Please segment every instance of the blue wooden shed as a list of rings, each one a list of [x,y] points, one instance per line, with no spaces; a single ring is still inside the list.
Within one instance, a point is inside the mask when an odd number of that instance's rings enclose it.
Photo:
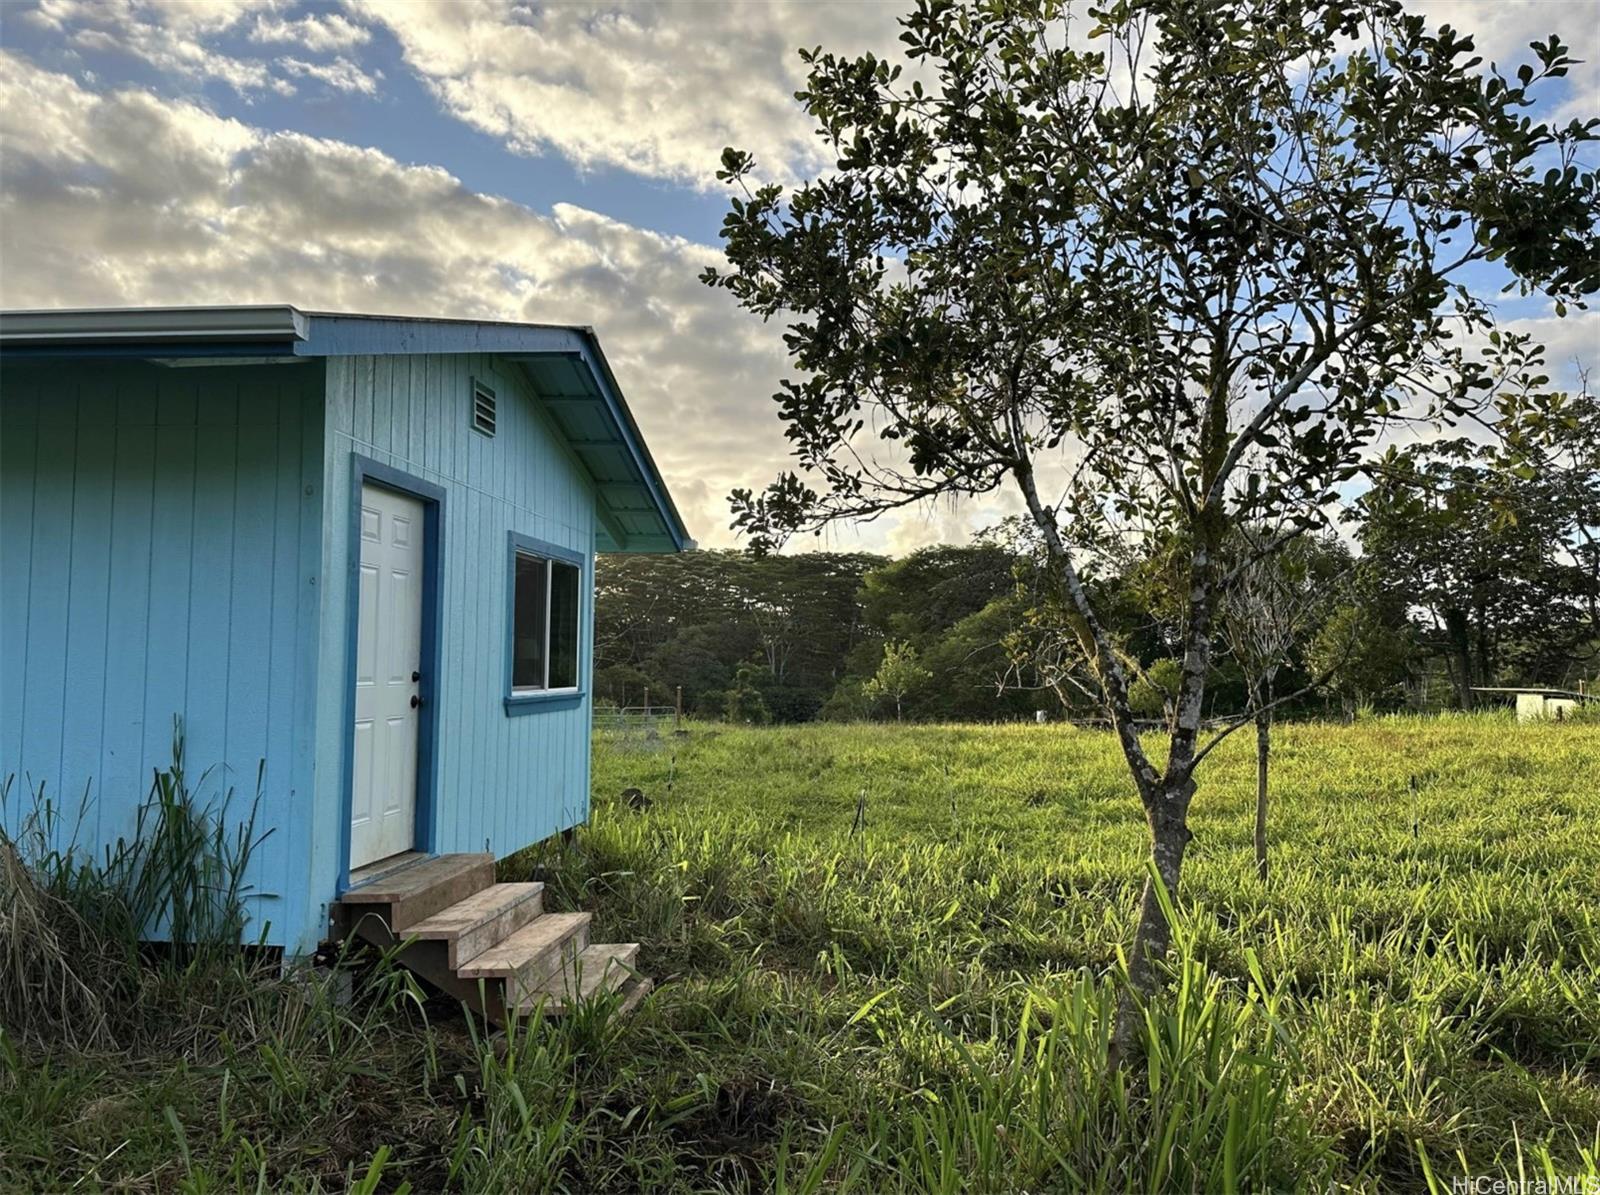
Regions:
[[[17,778],[4,816],[14,822],[38,784],[85,815],[74,831],[79,849],[97,849],[131,832],[154,770],[169,762],[175,716],[181,718],[190,773],[212,768],[211,789],[233,786],[242,813],[262,776],[257,831],[271,831],[252,862],[254,932],[297,955],[329,936],[330,914],[358,877],[396,859],[510,853],[581,822],[588,816],[594,558],[597,552],[673,552],[693,545],[590,328],[304,312],[288,306],[227,307],[7,312],[0,319],[0,774]]]

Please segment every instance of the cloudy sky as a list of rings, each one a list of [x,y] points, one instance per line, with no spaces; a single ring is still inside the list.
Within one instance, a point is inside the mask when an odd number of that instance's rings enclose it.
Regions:
[[[866,1],[782,3],[658,0],[623,4],[368,0],[308,4],[290,0],[0,0],[0,306],[288,302],[307,308],[594,324],[692,531],[707,545],[729,544],[725,495],[732,486],[764,484],[784,462],[784,442],[769,399],[784,363],[777,336],[695,281],[700,267],[719,258],[717,232],[727,200],[712,174],[725,144],[754,150],[769,177],[800,178],[825,163],[792,94],[802,79],[797,46],[892,52],[899,4]],[[1503,63],[1519,61],[1528,40],[1558,31],[1592,67],[1551,96],[1554,114],[1600,116],[1600,0],[1426,0],[1416,6],[1434,20],[1476,33],[1480,50]],[[837,547],[901,550],[929,542],[956,542],[1010,510],[998,499],[909,513],[831,536]],[[1503,318],[1540,330],[1560,370],[1600,345],[1600,316],[1554,321],[1537,302],[1507,305]]]

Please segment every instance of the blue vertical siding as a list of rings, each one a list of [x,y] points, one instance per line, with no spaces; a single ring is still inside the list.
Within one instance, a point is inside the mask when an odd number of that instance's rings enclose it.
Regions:
[[[550,423],[520,366],[482,355],[353,356],[304,365],[166,368],[137,362],[7,365],[0,417],[0,771],[85,811],[75,843],[95,852],[131,831],[154,769],[169,762],[174,714],[183,717],[191,777],[210,769],[205,795],[235,788],[235,814],[245,812],[263,768],[258,831],[268,834],[253,863],[255,931],[297,952],[321,939],[342,864],[345,793],[347,594],[352,453],[371,458],[443,489],[442,630],[436,686],[432,850],[510,852],[583,820],[588,810],[595,493],[586,473]],[[504,706],[511,531],[574,551],[584,559],[579,702],[509,717]],[[471,427],[471,383],[476,376],[498,392],[498,433],[486,438]],[[4,814],[13,829],[28,802],[15,790]]]
[[[147,679],[152,662],[150,627],[152,619],[151,595],[160,564],[152,559],[157,474],[158,412],[159,391],[154,377],[136,374],[118,382],[115,465],[110,475],[114,500],[110,524],[110,568],[116,599],[108,603],[106,625],[105,682],[102,706],[102,766],[98,775],[102,792],[137,793],[144,784],[146,759],[159,759],[161,754],[147,755],[144,707]],[[152,744],[152,751],[165,751],[170,745],[170,725],[166,744]],[[138,706],[123,697],[138,694]],[[155,660],[162,655],[158,639]],[[110,826],[97,827],[97,837]]]
[[[316,662],[321,528],[323,370],[321,366],[169,368],[126,362],[6,366],[0,414],[0,773],[19,777],[4,816],[13,829],[29,803],[17,787],[44,787],[85,817],[66,819],[79,847],[96,851],[131,832],[153,770],[169,763],[174,715],[183,717],[191,779],[210,769],[203,796],[236,790],[232,812],[247,813],[262,768],[258,832],[270,832],[252,864],[254,932],[293,949],[306,949],[321,936],[320,910],[308,900],[309,813]]]
[[[34,475],[38,448],[38,408],[31,395],[14,403],[3,402],[7,392],[0,388],[0,784],[13,772],[19,755],[27,709],[26,675],[31,624],[29,602],[32,580],[34,516]],[[13,784],[12,802],[0,811],[8,826],[14,827],[16,791]],[[0,387],[9,379],[0,371]]]
[[[322,486],[328,505],[322,562],[321,651],[323,660],[344,660],[348,633],[346,597],[353,452],[443,488],[442,621],[437,700],[434,851],[485,850],[504,855],[585,819],[588,807],[594,524],[595,499],[591,481],[544,416],[520,366],[483,355],[417,355],[335,357],[327,361],[327,435]],[[585,697],[576,706],[511,717],[504,710],[508,530],[581,553],[585,561],[580,683]],[[319,687],[317,762],[318,786],[315,875],[323,886],[311,899],[331,900],[348,798],[340,785],[348,742],[342,681]],[[472,378],[492,385],[498,397],[498,429],[492,439],[472,429]]]

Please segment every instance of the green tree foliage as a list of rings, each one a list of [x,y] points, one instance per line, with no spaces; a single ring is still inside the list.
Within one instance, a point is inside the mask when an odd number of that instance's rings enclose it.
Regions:
[[[907,641],[890,639],[884,643],[882,660],[876,672],[863,684],[862,693],[870,703],[892,703],[897,721],[901,718],[905,696],[930,679],[932,674],[920,664],[917,650]]]
[[[861,596],[864,619],[880,635],[922,641],[944,633],[962,619],[983,610],[990,602],[1010,594],[1016,587],[1014,555],[998,543],[980,543],[969,547],[937,546],[920,549],[900,559],[883,564],[865,577]]]
[[[882,656],[879,637],[904,639],[916,649],[934,681],[909,693],[904,708],[908,716],[923,720],[998,720],[1030,716],[1036,703],[1027,674],[1017,667],[1007,649],[1007,639],[1026,613],[1018,597],[1018,578],[1027,568],[1011,547],[989,536],[970,546],[936,546],[921,549],[867,573],[860,595],[864,618],[875,638],[864,641],[850,659],[850,675],[864,682],[878,669]]]
[[[1411,625],[1402,612],[1377,601],[1359,603],[1351,602],[1337,606],[1309,639],[1306,649],[1308,666],[1318,675],[1328,677],[1327,686],[1340,697],[1347,714],[1362,705],[1395,709],[1405,700],[1405,689],[1418,654]]]
[[[1223,548],[1241,526],[1315,527],[1383,433],[1414,410],[1447,425],[1484,409],[1496,382],[1487,365],[1462,351],[1459,331],[1487,328],[1491,313],[1466,284],[1472,268],[1500,270],[1511,285],[1547,294],[1561,311],[1600,288],[1600,181],[1576,157],[1600,121],[1552,127],[1526,115],[1536,91],[1574,64],[1553,35],[1509,76],[1476,55],[1470,38],[1405,12],[1398,0],[1120,0],[1086,11],[1091,49],[1066,34],[1057,0],[971,5],[919,0],[900,38],[922,79],[876,57],[802,52],[811,74],[798,96],[834,154],[834,168],[790,192],[758,181],[750,154],[725,150],[721,177],[744,189],[723,225],[729,270],[704,273],[759,318],[784,320],[795,373],[775,397],[799,466],[760,494],[734,493],[735,519],[759,549],[837,518],[870,516],[932,498],[1012,487],[1038,529],[1061,604],[1076,612],[1098,686],[1150,825],[1152,869],[1129,959],[1134,988],[1152,992],[1171,935],[1160,887],[1176,894],[1187,843],[1219,604],[1235,577]],[[1184,545],[1183,677],[1165,754],[1147,755],[1130,708],[1128,670],[1086,584],[1114,540],[1166,536]],[[1131,1042],[1138,1015],[1131,998],[1118,1018],[1117,1043]],[[867,427],[885,451],[862,452]]]
[[[977,611],[962,618],[923,648],[922,660],[935,682],[924,686],[910,705],[916,718],[953,721],[1006,721],[1031,718],[1035,710],[1055,702],[1037,673],[1011,651],[1011,640],[1028,615],[1026,598],[1015,592],[996,598]]]
[[[903,639],[915,648],[936,682],[902,695],[903,714],[911,718],[991,720],[1029,717],[1038,699],[1007,652],[1006,640],[1024,614],[1015,578],[1019,563],[1009,548],[985,542],[971,547],[932,547],[892,561],[869,555],[814,553],[759,558],[737,552],[694,552],[671,556],[602,556],[596,574],[596,694],[604,700],[637,705],[647,688],[654,703],[667,703],[681,685],[689,712],[722,717],[737,673],[746,665],[760,664],[745,676],[777,721],[802,721],[821,715],[843,719],[869,716],[861,685],[879,669],[885,639]]]
[[[1170,720],[1181,687],[1182,661],[1168,657],[1154,661],[1137,676],[1129,690],[1129,705],[1140,717]]]
[[[1575,601],[1581,606],[1591,636],[1583,662],[1591,667],[1600,653],[1600,528],[1600,398],[1588,388],[1587,374],[1580,392],[1552,392],[1540,385],[1542,378],[1535,375],[1525,385],[1501,398],[1500,426],[1509,430],[1502,448],[1491,459],[1499,471],[1522,480],[1538,477],[1546,482],[1548,501],[1562,510],[1567,518],[1564,551],[1576,570]],[[1526,371],[1540,368],[1543,354],[1527,337],[1498,336],[1503,356]]]
[[[1392,451],[1373,467],[1374,485],[1358,502],[1364,566],[1382,600],[1415,608],[1423,615],[1419,646],[1444,663],[1462,709],[1474,705],[1473,686],[1507,683],[1569,683],[1592,658],[1597,598],[1592,520],[1599,502],[1560,473],[1500,468],[1493,448],[1456,438]],[[1600,474],[1590,470],[1588,486],[1600,492]]]
[[[687,710],[719,717],[740,666],[757,661],[767,670],[753,680],[772,709],[815,713],[843,675],[848,652],[868,634],[856,597],[865,574],[884,559],[864,554],[810,553],[788,557],[757,558],[736,551],[698,551],[669,556],[625,555],[599,557],[596,579],[596,695],[622,704],[637,703],[648,685],[654,701],[667,702],[681,685]]]
[[[730,722],[749,724],[766,724],[772,720],[772,715],[763,692],[763,681],[770,687],[770,673],[763,677],[764,668],[754,665],[746,665],[738,670],[733,686],[727,692],[724,699],[723,715]]]

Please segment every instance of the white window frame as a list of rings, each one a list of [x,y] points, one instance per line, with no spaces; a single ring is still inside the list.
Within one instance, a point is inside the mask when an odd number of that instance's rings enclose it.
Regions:
[[[508,646],[508,694],[513,699],[547,696],[575,695],[582,692],[582,590],[584,571],[582,560],[543,549],[543,545],[532,545],[525,538],[512,533],[510,560],[511,573],[509,610],[510,632]],[[543,563],[545,570],[543,626],[544,648],[542,656],[543,668],[543,684],[538,686],[518,686],[510,679],[514,676],[517,629],[516,587],[518,564],[523,559]],[[553,603],[553,568],[557,564],[576,569],[579,579],[579,604],[575,612],[574,645],[576,656],[574,663],[575,684],[554,688],[549,685],[552,657],[551,623]]]

